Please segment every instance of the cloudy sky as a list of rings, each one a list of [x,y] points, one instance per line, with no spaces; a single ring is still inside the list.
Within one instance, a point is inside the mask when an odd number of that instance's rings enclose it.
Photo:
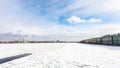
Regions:
[[[10,33],[8,32],[23,34],[35,35],[39,35],[45,37],[46,41],[47,39],[51,39],[70,40],[79,40],[88,38],[92,37],[101,36],[107,34],[109,34],[120,33],[120,1],[118,0],[68,0],[70,1],[66,0],[0,0],[0,33]]]

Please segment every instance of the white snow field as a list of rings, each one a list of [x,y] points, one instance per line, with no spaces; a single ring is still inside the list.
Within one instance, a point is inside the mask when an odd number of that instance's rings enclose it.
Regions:
[[[28,43],[24,44],[0,44],[0,59],[7,57],[21,54],[26,53],[32,53],[32,55],[31,55],[17,59],[4,63],[0,64],[0,68],[120,68],[120,47],[109,46],[93,45],[77,43],[41,43],[33,44]]]

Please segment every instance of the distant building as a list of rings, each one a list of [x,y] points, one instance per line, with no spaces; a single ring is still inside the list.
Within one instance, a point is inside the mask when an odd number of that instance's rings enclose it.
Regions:
[[[114,34],[112,40],[113,38],[113,44],[116,45],[120,45],[120,33],[118,34]]]
[[[23,42],[26,43],[28,42],[26,35],[24,38],[23,36]]]
[[[110,35],[106,35],[101,38],[102,42],[102,44],[111,45],[112,43],[112,36]]]

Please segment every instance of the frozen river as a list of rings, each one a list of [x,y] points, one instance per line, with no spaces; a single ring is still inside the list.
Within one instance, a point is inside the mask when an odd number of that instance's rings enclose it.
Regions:
[[[120,47],[109,46],[91,45],[87,44],[73,43],[41,43],[33,44],[27,43],[25,44],[0,44],[0,59],[3,58],[17,55],[27,53],[32,53],[32,55],[31,55],[17,59],[1,64],[0,63],[0,68],[120,68]]]

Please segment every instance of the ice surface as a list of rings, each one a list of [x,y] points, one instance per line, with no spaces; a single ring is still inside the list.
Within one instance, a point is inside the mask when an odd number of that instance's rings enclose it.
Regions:
[[[0,64],[0,68],[120,68],[120,47],[109,46],[93,45],[86,44],[72,43],[40,43],[38,44],[0,44],[0,58],[2,58],[16,55],[26,53],[32,53],[32,55],[18,59],[11,61],[6,63]]]

